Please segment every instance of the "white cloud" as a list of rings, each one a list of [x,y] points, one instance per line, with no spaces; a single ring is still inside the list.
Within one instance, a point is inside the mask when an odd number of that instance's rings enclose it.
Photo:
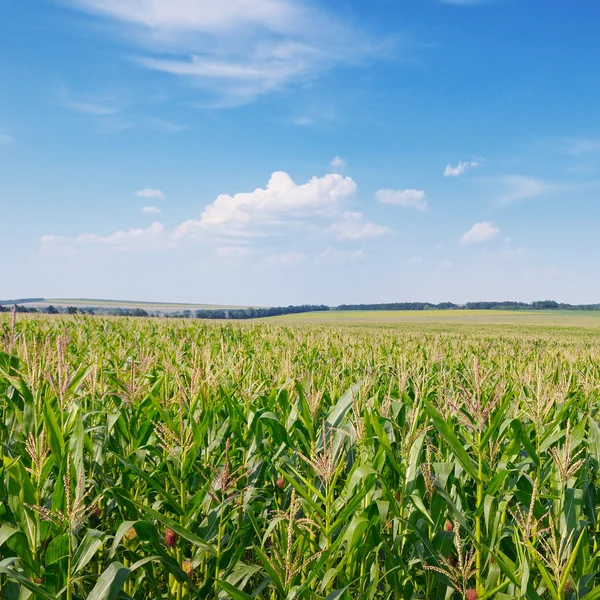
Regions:
[[[60,103],[65,107],[77,112],[100,117],[105,117],[114,115],[122,110],[123,106],[113,94],[97,94],[80,98],[74,98],[65,85],[60,85],[59,92]]]
[[[143,198],[159,199],[162,200],[166,197],[163,191],[156,189],[150,188],[146,188],[140,190],[135,193],[136,196]]]
[[[119,108],[114,106],[104,105],[97,103],[73,101],[63,103],[65,106],[77,112],[80,112],[96,116],[104,116],[113,115],[119,112]]]
[[[501,182],[508,188],[507,192],[500,196],[500,203],[504,205],[540,196],[545,194],[557,191],[557,186],[536,178],[518,175],[512,175],[501,178]]]
[[[444,269],[448,269],[453,267],[454,265],[454,263],[450,260],[444,260],[440,262],[440,267]]]
[[[401,206],[414,208],[420,211],[426,211],[428,207],[428,203],[426,199],[425,191],[413,189],[400,190],[386,189],[382,189],[376,192],[375,196],[379,203],[400,205]]]
[[[330,162],[329,164],[333,169],[340,170],[344,169],[347,165],[346,161],[339,156],[335,156]]]
[[[349,251],[336,249],[330,246],[315,257],[314,262],[316,264],[336,264],[360,260],[365,257],[365,252],[363,248],[356,250]]]
[[[507,250],[502,253],[503,258],[511,260],[516,259],[523,257],[526,253],[525,248],[521,246],[515,249],[511,249]]]
[[[458,177],[462,175],[467,172],[470,168],[479,166],[479,163],[475,161],[466,162],[460,161],[454,168],[449,163],[446,167],[444,173],[444,177]]]
[[[379,225],[373,222],[365,221],[363,214],[359,212],[353,212],[347,211],[342,214],[340,219],[332,224],[327,230],[340,239],[356,240],[377,237],[387,234],[390,230],[388,227]]]
[[[525,275],[529,276],[538,277],[549,277],[553,278],[558,276],[563,273],[563,269],[553,266],[547,266],[545,267],[534,267],[528,268],[524,270]]]
[[[253,250],[247,246],[222,246],[218,247],[216,253],[218,257],[223,258],[239,258],[247,256],[252,253]]]
[[[14,139],[11,135],[5,134],[0,134],[0,144],[9,144],[13,142],[15,140]]]
[[[294,20],[304,16],[300,8],[288,0],[229,0],[225,2],[215,2],[211,0],[179,0],[175,3],[171,0],[71,0],[71,4],[85,10],[143,27],[157,32],[157,37],[173,35],[176,31],[183,35],[190,32],[214,33],[216,31],[230,31],[239,27],[254,27],[259,26],[280,33],[284,33],[294,26]]]
[[[53,249],[73,247],[101,246],[111,248],[120,251],[130,251],[157,248],[165,245],[164,234],[164,225],[159,222],[155,222],[146,228],[140,228],[118,231],[112,234],[105,236],[94,234],[82,234],[75,237],[68,237],[49,235],[41,237],[42,247],[46,249]]]
[[[591,138],[589,139],[575,139],[567,140],[567,152],[572,155],[579,156],[587,154],[595,154],[600,152],[600,139],[596,138]]]
[[[226,235],[266,235],[258,230],[293,222],[304,222],[336,212],[340,204],[354,195],[356,190],[356,183],[350,178],[335,174],[328,174],[320,178],[314,177],[304,184],[297,185],[286,172],[275,172],[271,176],[266,188],[259,188],[251,192],[231,195],[223,194],[206,207],[200,218],[187,221],[181,224],[176,233],[176,237],[186,237],[202,231],[215,230]]]
[[[280,254],[276,254],[268,256],[263,260],[261,264],[268,265],[295,265],[300,264],[305,261],[306,257],[305,253],[295,252],[290,252],[288,253]]]
[[[406,264],[410,266],[415,266],[419,265],[423,263],[423,261],[422,257],[418,256],[413,256],[406,261]]]
[[[142,213],[147,214],[158,214],[162,212],[160,208],[153,206],[145,206],[140,209],[141,214]]]
[[[459,241],[460,245],[465,245],[481,243],[489,241],[499,236],[500,230],[491,223],[489,222],[480,222],[475,224],[466,232],[462,235]]]
[[[221,3],[210,0],[65,0],[76,8],[112,21],[111,28],[143,51],[133,60],[143,67],[190,79],[198,86],[216,93],[220,106],[233,106],[248,102],[262,94],[309,81],[338,64],[358,64],[364,57],[381,51],[382,42],[375,45],[363,40],[360,32],[345,23],[332,11],[321,9],[301,0],[227,0]]]

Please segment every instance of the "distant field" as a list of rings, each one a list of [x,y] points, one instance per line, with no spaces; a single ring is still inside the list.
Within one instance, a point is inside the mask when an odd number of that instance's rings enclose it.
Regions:
[[[426,311],[331,311],[296,314],[270,318],[269,321],[275,321],[348,324],[437,324],[526,325],[600,328],[600,311],[509,311],[491,310],[487,311],[463,310],[428,310]]]
[[[55,307],[61,307],[74,306],[80,308],[117,308],[132,309],[139,308],[149,311],[159,311],[165,313],[181,312],[187,310],[192,311],[206,309],[223,309],[248,308],[245,306],[241,306],[206,304],[167,303],[155,302],[131,301],[98,299],[82,299],[55,298],[51,299],[46,299],[42,302],[32,302],[25,305],[29,307],[45,308],[51,305]]]

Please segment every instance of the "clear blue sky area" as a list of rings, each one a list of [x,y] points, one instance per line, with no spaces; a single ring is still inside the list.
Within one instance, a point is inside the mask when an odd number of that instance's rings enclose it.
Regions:
[[[4,260],[0,297],[83,297],[260,305],[410,301],[536,300],[549,298],[572,303],[600,302],[600,34],[600,3],[595,0],[336,0],[308,2],[293,0],[6,0],[0,3],[0,249]]]

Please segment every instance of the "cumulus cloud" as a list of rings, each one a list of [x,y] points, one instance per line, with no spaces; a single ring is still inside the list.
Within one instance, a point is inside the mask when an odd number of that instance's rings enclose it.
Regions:
[[[467,172],[470,168],[479,166],[479,163],[475,161],[467,161],[465,162],[461,161],[454,167],[449,164],[446,167],[444,173],[444,177],[458,177],[462,175]]]
[[[137,228],[126,230],[122,230],[106,236],[86,233],[73,237],[46,235],[41,238],[42,248],[47,249],[70,248],[100,246],[122,251],[130,251],[157,248],[165,245],[164,232],[164,225],[159,222],[155,222],[146,228]]]
[[[444,260],[440,262],[440,267],[443,269],[449,269],[453,267],[454,265],[454,263],[450,260]]]
[[[5,134],[0,134],[0,144],[9,144],[13,142],[15,140],[14,139],[11,135]]]
[[[404,190],[382,189],[376,192],[375,197],[380,203],[387,204],[393,204],[405,207],[415,208],[415,209],[423,212],[428,209],[428,203],[426,199],[426,194],[423,190],[409,189]]]
[[[142,198],[153,199],[158,199],[162,200],[166,197],[163,191],[157,189],[149,188],[145,188],[136,192],[135,195]]]
[[[423,260],[422,257],[418,256],[413,256],[406,261],[406,264],[410,266],[416,266],[422,264]]]
[[[292,245],[305,243],[308,236],[326,236],[347,242],[380,237],[390,232],[388,227],[369,220],[363,213],[350,209],[355,202],[356,184],[351,178],[334,173],[312,178],[304,183],[296,183],[286,172],[274,172],[266,186],[253,191],[219,195],[214,201],[206,205],[199,218],[187,220],[168,229],[157,221],[147,228],[124,230],[108,235],[87,233],[73,237],[45,236],[42,240],[42,247],[108,246],[120,249],[144,250],[150,247],[169,249],[191,242],[207,244],[219,258],[245,256],[266,245],[263,241],[269,238],[269,246],[281,252],[278,260],[290,264],[297,262],[298,252],[287,252]],[[159,189],[145,188],[137,192],[137,196],[145,198],[165,198],[164,193]],[[162,211],[157,206],[147,205],[140,209],[143,214],[155,214]]]
[[[251,192],[243,192],[232,195],[220,194],[215,201],[207,206],[199,219],[188,220],[180,225],[175,236],[182,238],[211,230],[230,235],[260,235],[258,229],[285,223],[303,221],[335,212],[341,203],[355,194],[357,184],[350,178],[335,174],[329,174],[320,178],[314,177],[304,184],[296,184],[288,174],[283,172],[274,172],[265,188],[258,188]]]
[[[335,156],[330,162],[329,164],[333,169],[340,170],[344,169],[347,165],[346,161],[339,156]]]
[[[340,219],[332,224],[327,230],[334,234],[338,239],[355,240],[378,237],[387,234],[390,230],[388,227],[379,225],[373,222],[366,221],[363,214],[359,212],[346,211],[342,214]]]
[[[480,222],[475,224],[466,232],[462,235],[459,241],[460,245],[466,245],[482,243],[489,241],[499,236],[500,230],[491,223],[489,222]]]

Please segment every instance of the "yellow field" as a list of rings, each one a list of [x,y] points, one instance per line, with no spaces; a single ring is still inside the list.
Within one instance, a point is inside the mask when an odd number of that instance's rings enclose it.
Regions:
[[[487,311],[463,310],[428,310],[426,311],[335,311],[306,313],[274,317],[268,320],[274,321],[328,323],[369,324],[440,324],[505,325],[580,327],[600,328],[600,311],[509,311],[491,310]]]

